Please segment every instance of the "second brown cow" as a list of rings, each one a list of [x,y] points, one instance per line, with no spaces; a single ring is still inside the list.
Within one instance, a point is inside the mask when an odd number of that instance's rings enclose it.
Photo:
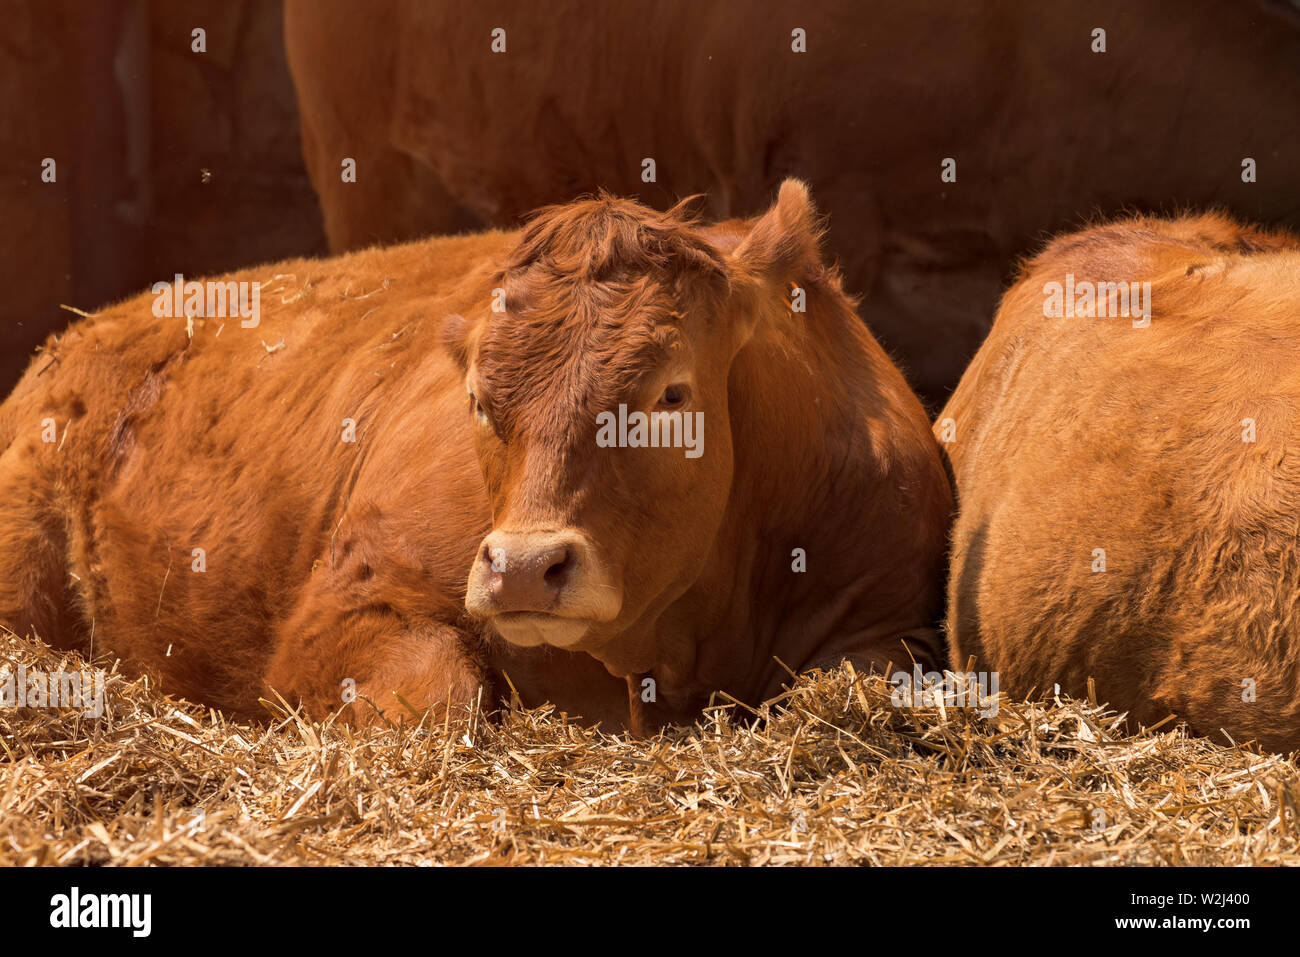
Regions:
[[[1200,734],[1286,750],[1300,747],[1300,466],[1292,447],[1300,438],[1300,239],[1237,225],[1221,216],[1205,215],[1169,220],[1141,217],[1058,238],[1032,261],[1005,297],[994,327],[935,427],[950,453],[958,494],[947,625],[955,667],[973,655],[981,667],[1000,672],[1002,689],[1018,696],[1054,688],[1082,697],[1094,678],[1096,695],[1148,726],[1174,714]]]

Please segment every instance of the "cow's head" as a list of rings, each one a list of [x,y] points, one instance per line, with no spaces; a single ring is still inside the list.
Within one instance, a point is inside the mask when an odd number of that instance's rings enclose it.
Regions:
[[[470,318],[450,316],[443,337],[465,372],[467,411],[492,508],[493,524],[470,569],[465,607],[511,643],[585,650],[622,674],[651,668],[653,624],[661,612],[696,581],[709,558],[730,495],[734,463],[728,401],[732,360],[761,324],[787,308],[792,282],[819,265],[815,213],[802,183],[784,182],[776,204],[745,232],[705,231],[680,205],[664,214],[609,195],[542,210],[526,228],[500,276],[505,308]]]

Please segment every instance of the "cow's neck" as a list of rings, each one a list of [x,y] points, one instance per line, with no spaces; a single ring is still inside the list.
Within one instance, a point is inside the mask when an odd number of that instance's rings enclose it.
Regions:
[[[872,477],[879,467],[866,428],[879,383],[877,363],[888,361],[851,311],[835,309],[828,314],[791,317],[804,323],[805,335],[778,329],[749,343],[735,358],[730,383],[730,414],[736,461],[731,498],[710,559],[697,583],[656,622],[657,645],[666,652],[658,669],[659,693],[671,707],[690,707],[719,687],[750,704],[777,693],[788,675],[776,658],[795,671],[809,666],[828,637],[862,626],[858,574],[871,543],[861,540],[847,515],[861,509],[860,497],[872,494]],[[795,571],[795,549],[803,549],[807,571]]]

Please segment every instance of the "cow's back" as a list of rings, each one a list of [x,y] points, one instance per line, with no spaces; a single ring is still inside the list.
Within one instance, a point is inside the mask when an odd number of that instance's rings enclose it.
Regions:
[[[1033,262],[1005,298],[992,331],[936,426],[955,437],[948,445],[959,497],[949,598],[949,632],[954,661],[973,654],[1015,694],[1052,686],[1083,695],[1088,677],[1096,678],[1098,695],[1149,724],[1175,712],[1202,733],[1254,737],[1273,747],[1300,745],[1300,554],[1300,462],[1292,451],[1300,441],[1300,246],[1293,240],[1231,227],[1214,216],[1163,224],[1156,221],[1111,226],[1059,240]],[[1127,318],[1045,318],[1046,283],[1064,282],[1067,271],[1074,281],[1150,281],[1151,325]]]
[[[220,277],[221,282],[261,282],[259,323],[247,329],[238,314],[225,318],[156,317],[152,292],[111,307],[50,342],[0,411],[6,447],[0,462],[0,483],[8,493],[0,549],[0,575],[15,583],[0,593],[0,613],[13,628],[31,624],[54,644],[86,646],[116,654],[133,667],[159,666],[172,690],[244,712],[261,691],[250,678],[265,659],[275,625],[289,617],[299,591],[318,569],[348,507],[377,535],[383,528],[385,502],[405,498],[434,518],[423,526],[449,549],[483,506],[465,427],[462,378],[438,343],[441,321],[447,313],[485,307],[503,233],[358,252],[330,261],[294,260]],[[23,618],[24,592],[64,596],[33,619]],[[430,600],[455,608],[459,584],[449,567]],[[48,554],[31,559],[34,541]]]
[[[303,118],[305,150],[334,250],[431,231],[454,232],[469,219],[505,226],[530,209],[601,187],[657,206],[692,193],[707,193],[713,216],[745,216],[763,208],[785,175],[807,180],[830,219],[828,242],[852,292],[864,295],[863,316],[926,400],[942,401],[985,333],[1010,262],[1049,232],[1071,227],[1091,212],[1221,203],[1254,218],[1300,225],[1285,170],[1299,162],[1300,120],[1288,104],[1300,93],[1300,33],[1293,15],[1264,0],[1247,4],[1249,14],[1214,3],[1051,5],[1015,0],[962,8],[938,2],[895,4],[834,0],[804,5],[794,17],[779,2],[660,2],[652,6],[448,0],[368,6],[288,0],[286,35]],[[342,183],[340,162],[357,157],[358,181]],[[1108,27],[1110,50],[1094,54],[1092,31]],[[920,57],[927,61],[924,82],[901,82]],[[1259,160],[1257,180],[1241,181],[1245,157]],[[1273,92],[1254,109],[1236,108],[1265,88]]]

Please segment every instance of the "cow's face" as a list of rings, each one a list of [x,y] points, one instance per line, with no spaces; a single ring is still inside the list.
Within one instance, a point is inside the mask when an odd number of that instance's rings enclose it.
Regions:
[[[501,275],[505,307],[474,320],[450,317],[444,336],[465,370],[466,408],[492,509],[493,523],[469,571],[466,608],[511,643],[587,651],[624,673],[651,668],[653,624],[664,608],[688,589],[711,559],[730,493],[734,464],[729,406],[729,378],[733,359],[766,313],[783,308],[789,277],[817,258],[811,207],[801,184],[786,183],[776,204],[728,254],[679,210],[657,214],[633,202],[606,197],[545,210],[529,225]]]

